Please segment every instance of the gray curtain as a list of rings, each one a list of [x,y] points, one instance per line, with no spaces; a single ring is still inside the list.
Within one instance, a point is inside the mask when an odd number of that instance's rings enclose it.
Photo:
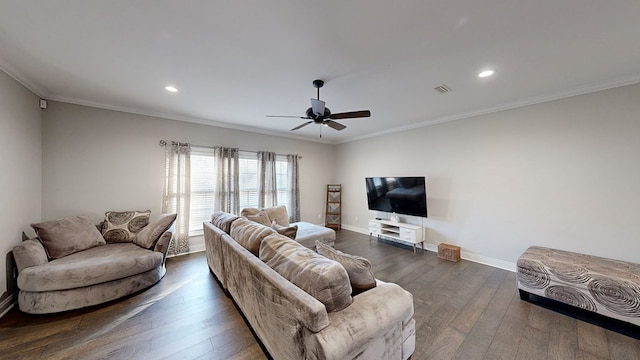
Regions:
[[[239,203],[239,148],[214,147],[215,169],[215,200],[214,209],[235,214],[240,214]]]
[[[177,254],[189,252],[188,234],[189,228],[190,196],[190,144],[170,141],[162,141],[160,145],[164,145],[165,151],[165,174],[163,194],[162,213],[177,213],[177,218],[175,224],[175,230],[174,239],[169,250],[169,254]]]
[[[289,190],[289,197],[288,195],[289,202],[287,206],[290,218],[290,222],[296,222],[300,221],[300,209],[298,171],[298,160],[299,158],[297,154],[294,155],[290,154],[287,157],[288,180]]]
[[[258,165],[258,174],[259,178],[258,187],[258,207],[263,208],[277,206],[276,161],[276,153],[263,151],[257,153]]]

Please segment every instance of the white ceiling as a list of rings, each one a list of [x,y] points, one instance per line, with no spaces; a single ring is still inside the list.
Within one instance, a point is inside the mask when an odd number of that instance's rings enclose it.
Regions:
[[[0,67],[43,98],[183,120],[332,143],[339,143],[385,133],[632,83],[640,82],[640,0],[485,0],[481,1],[459,0],[367,0],[289,1],[279,0],[199,1],[137,0],[133,1],[39,0],[0,0]],[[303,115],[316,91],[311,82],[318,77],[326,82],[319,95],[333,112],[371,109],[371,118],[340,120],[348,128],[340,132],[324,127],[322,140],[318,137],[321,126],[310,125],[295,132],[288,131],[304,121],[291,118],[265,118],[269,115]],[[489,78],[477,78],[478,71],[493,67],[497,73]],[[454,91],[443,95],[433,88],[444,83]],[[163,89],[169,83],[180,90],[173,95]]]

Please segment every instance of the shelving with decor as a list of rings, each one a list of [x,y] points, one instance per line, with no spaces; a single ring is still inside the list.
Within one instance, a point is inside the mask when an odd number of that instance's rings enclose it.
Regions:
[[[341,184],[328,184],[327,187],[326,208],[325,219],[325,226],[331,228],[335,230],[341,230]]]
[[[424,248],[424,243],[423,228],[419,226],[400,222],[396,222],[388,220],[374,219],[370,219],[369,221],[370,241],[373,235],[375,235],[379,238],[383,237],[395,241],[409,244],[413,246],[414,254],[416,251],[416,245],[421,244],[422,251]]]

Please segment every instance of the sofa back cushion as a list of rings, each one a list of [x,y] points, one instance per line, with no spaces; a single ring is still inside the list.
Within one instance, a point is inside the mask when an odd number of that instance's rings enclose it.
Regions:
[[[272,207],[259,209],[257,208],[244,208],[241,212],[241,216],[248,217],[251,215],[256,215],[261,212],[265,213],[269,221],[266,225],[269,226],[275,220],[278,225],[286,227],[290,225],[289,221],[289,217],[286,206],[281,205]]]
[[[123,211],[119,212],[115,211],[107,211],[102,225],[102,235],[107,243],[124,242],[131,242],[142,229],[149,224],[149,220],[151,212],[149,209],[145,211]]]
[[[229,235],[230,231],[231,223],[240,218],[236,215],[221,211],[217,211],[212,214],[211,219],[211,223]]]
[[[257,257],[259,254],[260,245],[264,238],[276,232],[269,227],[260,224],[249,220],[245,218],[239,218],[231,224],[230,236],[238,243]]]
[[[365,258],[348,254],[341,252],[326,244],[320,241],[316,241],[316,249],[318,253],[332,260],[339,262],[347,271],[353,292],[353,295],[359,294],[376,286],[376,280],[373,274],[371,262]]]
[[[260,211],[258,213],[254,214],[249,214],[243,215],[243,217],[254,222],[258,223],[262,225],[269,226],[271,225],[271,221],[270,221],[268,216],[267,216],[266,212]]]
[[[286,279],[318,300],[325,305],[327,312],[339,311],[349,306],[353,300],[351,294],[352,290],[350,284],[348,274],[342,265],[319,254],[280,234],[274,234],[266,237],[260,247],[260,259]]]
[[[158,240],[162,235],[166,231],[172,226],[175,221],[177,217],[177,213],[171,213],[167,214],[163,214],[157,219],[152,223],[143,228],[137,235],[132,242],[144,248],[148,249],[152,249],[155,245]]]
[[[106,244],[101,234],[96,227],[87,216],[75,216],[44,222],[31,224],[47,252],[49,259],[55,259],[97,246]]]

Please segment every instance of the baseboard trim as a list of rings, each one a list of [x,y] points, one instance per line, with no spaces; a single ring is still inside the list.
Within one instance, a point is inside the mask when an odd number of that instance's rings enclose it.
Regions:
[[[461,257],[462,259],[505,270],[513,272],[516,272],[516,263],[509,262],[502,260],[485,256],[462,250],[461,253]],[[363,234],[368,235],[370,234],[368,229],[364,229],[348,225],[343,224],[342,227],[343,229],[352,231]],[[424,249],[427,251],[437,252],[437,244],[424,243]]]
[[[1,318],[10,310],[17,304],[17,292],[14,292],[14,293],[8,296],[3,300],[0,303],[0,318]]]

